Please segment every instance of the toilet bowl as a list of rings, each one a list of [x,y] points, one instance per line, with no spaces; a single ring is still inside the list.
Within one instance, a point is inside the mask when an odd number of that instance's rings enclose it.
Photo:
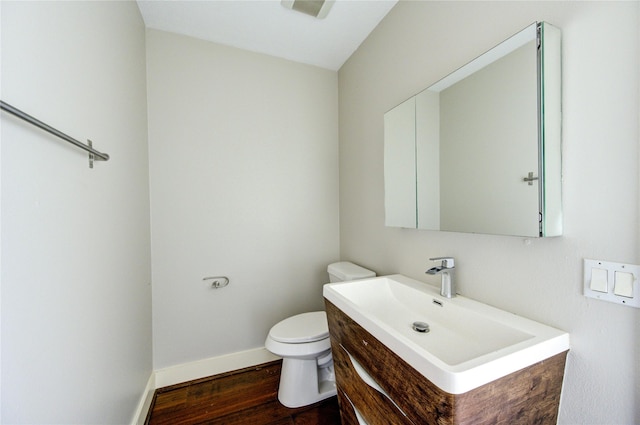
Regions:
[[[283,320],[272,327],[265,341],[265,348],[274,354],[283,358],[278,395],[278,399],[284,406],[292,408],[309,405],[330,397],[336,395],[335,377],[333,371],[333,364],[326,313],[323,310],[295,315]],[[341,262],[329,265],[328,269],[331,282],[351,280],[374,277],[375,273],[349,262]]]

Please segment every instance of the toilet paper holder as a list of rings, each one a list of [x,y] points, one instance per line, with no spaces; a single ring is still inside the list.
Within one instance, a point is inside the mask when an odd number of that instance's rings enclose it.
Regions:
[[[225,276],[212,276],[210,277],[205,277],[204,276],[203,281],[207,281],[211,280],[210,287],[213,289],[219,289],[227,286],[230,282],[229,278]]]

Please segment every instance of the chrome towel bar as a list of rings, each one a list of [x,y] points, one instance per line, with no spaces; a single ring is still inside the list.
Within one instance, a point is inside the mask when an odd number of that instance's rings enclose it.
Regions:
[[[93,160],[108,161],[110,157],[108,154],[100,152],[92,148],[92,144],[90,140],[88,140],[88,146],[79,141],[69,136],[41,121],[3,101],[0,101],[0,109],[5,111],[39,128],[72,144],[88,152],[89,154],[89,164],[90,168],[93,168]]]

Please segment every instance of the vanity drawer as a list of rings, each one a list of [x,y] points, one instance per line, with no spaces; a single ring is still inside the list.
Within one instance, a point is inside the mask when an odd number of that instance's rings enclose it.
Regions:
[[[340,350],[335,348],[341,345],[368,373],[380,386],[407,416],[413,422],[417,424],[442,424],[451,423],[453,408],[453,396],[442,391],[405,362],[389,349],[331,303],[326,301],[327,313],[334,357],[340,356]],[[336,378],[339,385],[342,369],[336,364]]]
[[[358,373],[354,363],[345,349],[337,343],[332,346],[334,365],[336,372],[336,382],[338,387],[346,394],[348,398],[368,425],[386,425],[390,424],[399,425],[413,425],[413,423],[403,414],[389,397],[383,394],[380,390],[373,387],[378,383],[374,382],[367,383],[365,379],[372,379],[360,377],[366,371]]]

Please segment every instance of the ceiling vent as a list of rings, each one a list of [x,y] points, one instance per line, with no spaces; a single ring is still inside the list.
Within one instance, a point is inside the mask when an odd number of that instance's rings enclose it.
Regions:
[[[281,0],[281,4],[286,8],[290,9],[310,15],[319,19],[325,18],[329,12],[335,0]]]

